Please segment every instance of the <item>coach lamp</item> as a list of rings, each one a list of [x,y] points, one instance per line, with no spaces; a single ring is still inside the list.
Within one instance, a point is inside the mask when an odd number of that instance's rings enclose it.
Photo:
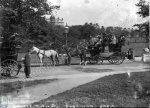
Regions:
[[[67,46],[67,35],[69,31],[69,28],[66,22],[65,31],[64,31],[66,35],[66,48]]]

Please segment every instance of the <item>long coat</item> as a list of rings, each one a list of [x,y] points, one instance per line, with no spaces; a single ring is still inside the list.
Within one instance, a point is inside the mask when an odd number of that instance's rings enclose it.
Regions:
[[[28,53],[25,55],[25,58],[24,62],[25,66],[30,66],[30,57]]]

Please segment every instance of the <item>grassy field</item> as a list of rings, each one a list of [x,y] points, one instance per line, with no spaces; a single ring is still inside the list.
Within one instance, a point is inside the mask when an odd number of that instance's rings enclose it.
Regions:
[[[138,38],[140,39],[136,38],[126,38],[126,41],[125,46],[123,46],[122,50],[127,52],[129,49],[130,48],[134,48],[135,52],[135,56],[141,56],[142,54],[142,52],[143,48],[148,47],[149,43],[146,43],[146,38]]]
[[[142,56],[142,54],[143,48],[148,47],[148,43],[131,43],[128,45],[127,43],[126,45],[122,47],[122,51],[128,52],[129,48],[134,48],[135,52],[135,56]]]
[[[135,51],[135,56],[142,56],[142,52],[143,48],[150,46],[148,45],[150,44],[146,42],[146,38],[138,38],[140,39],[136,38],[126,38],[125,46],[122,47],[122,51],[128,52],[129,48],[133,48]]]
[[[126,75],[128,74],[118,74],[104,77],[94,81],[77,87],[59,94],[48,98],[39,102],[32,104],[32,108],[36,108],[33,106],[39,107],[42,105],[46,107],[47,106],[53,106],[61,108],[65,108],[70,107],[70,108],[74,106],[79,108],[86,107],[90,107],[92,106],[101,108],[99,107],[146,107],[150,106],[150,94],[148,94],[148,90],[150,93],[150,72],[143,72],[141,73],[139,72],[131,74],[131,79]],[[139,90],[137,85],[138,85],[139,82],[141,84],[143,89],[142,88],[141,92],[137,92],[142,95],[137,99],[134,98],[134,95],[135,91]]]
[[[146,43],[146,38],[126,38],[126,43],[130,42],[131,43],[135,43],[135,41],[138,43]]]

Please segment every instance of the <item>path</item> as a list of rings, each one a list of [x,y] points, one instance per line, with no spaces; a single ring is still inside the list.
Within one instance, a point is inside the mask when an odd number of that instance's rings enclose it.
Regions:
[[[120,65],[113,65],[108,63],[108,61],[106,61],[101,65],[85,65],[87,66],[80,65],[64,66],[48,67],[33,67],[31,68],[32,78],[27,79],[25,78],[25,74],[23,72],[23,68],[22,71],[17,77],[18,78],[12,79],[8,79],[0,80],[0,83],[12,82],[17,81],[28,81],[37,80],[46,79],[50,79],[59,78],[57,79],[70,78],[70,77],[72,78],[77,76],[80,77],[84,76],[85,74],[90,75],[90,74],[85,72],[81,70],[79,70],[82,66],[83,70],[85,69],[90,69],[92,74],[92,72],[94,69],[98,69],[101,71],[99,72],[95,72],[95,74],[99,73],[103,73],[109,74],[108,71],[106,72],[102,70],[111,70],[110,73],[112,73],[112,74],[117,73],[124,72],[145,71],[149,70],[149,65],[141,62],[136,61],[136,62],[131,61],[127,60],[126,60]],[[72,76],[69,76],[70,75]]]
[[[25,79],[24,78],[24,74],[19,74],[19,78],[17,79],[1,80],[1,83],[8,82],[12,82],[20,80],[25,81],[37,80],[46,79],[52,79],[56,78],[59,79],[59,80],[52,83],[41,85],[40,85],[33,87],[26,87],[18,91],[20,92],[18,94],[16,91],[10,94],[8,94],[9,103],[8,108],[19,108],[24,106],[25,105],[30,104],[34,102],[39,101],[43,99],[47,98],[52,95],[56,95],[57,94],[73,88],[95,80],[101,77],[114,74],[130,72],[140,72],[149,71],[149,69],[148,64],[144,64],[140,62],[134,62],[127,60],[122,64],[120,65],[111,65],[107,63],[105,63],[102,65],[89,65],[85,66],[77,65],[69,66],[49,67],[46,68],[42,67],[36,67],[32,68],[32,74],[33,78]],[[87,73],[83,71],[85,69],[95,69],[100,70],[100,72],[92,73]],[[113,71],[103,72],[103,70],[108,69],[112,70]],[[82,68],[81,69],[81,70],[78,69]]]

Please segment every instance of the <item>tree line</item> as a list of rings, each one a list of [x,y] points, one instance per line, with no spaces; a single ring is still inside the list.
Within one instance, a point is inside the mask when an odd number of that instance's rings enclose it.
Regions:
[[[65,40],[66,38],[64,32],[65,27],[53,25],[51,23],[47,22],[45,17],[43,16],[46,15],[51,15],[54,10],[56,10],[60,9],[60,6],[52,5],[52,3],[46,1],[48,0],[0,0],[0,31],[1,41],[5,41],[5,40],[9,39],[9,37],[15,33],[17,33],[20,35],[16,38],[19,39],[22,43],[22,51],[26,51],[27,49],[31,48],[32,44],[36,44],[39,47],[46,48],[44,49],[49,48],[50,45],[54,45],[52,46],[56,49],[62,48],[60,47],[65,44]],[[111,36],[111,34],[116,34],[114,35],[119,36],[121,35],[134,37],[138,35],[142,37],[145,36],[149,37],[149,28],[148,30],[149,25],[149,21],[142,24],[137,24],[136,26],[140,29],[131,29],[119,27],[107,27],[101,26],[101,27],[96,23],[97,24],[90,23],[86,23],[82,25],[77,25],[71,26],[69,27],[68,40],[68,45],[72,47],[76,47],[80,40],[84,39],[89,40],[91,36],[102,35],[107,36]],[[147,4],[148,3],[144,2],[146,4],[140,3],[144,1],[143,0],[139,0],[141,1],[136,5],[139,7],[141,7],[139,12],[137,13],[139,14],[143,17],[149,16],[147,13],[148,10],[145,9],[149,8],[149,4],[147,8]]]

